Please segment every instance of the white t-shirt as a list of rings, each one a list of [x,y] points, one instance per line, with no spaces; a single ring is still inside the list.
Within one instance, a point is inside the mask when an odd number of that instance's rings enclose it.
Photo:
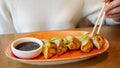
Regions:
[[[93,23],[94,23],[96,19],[100,9],[103,3],[102,0],[0,0],[0,34],[18,33],[29,32],[41,31],[52,30],[66,29],[75,28],[76,25],[78,20],[83,17],[85,16]],[[106,19],[107,24],[116,24],[116,22],[112,20],[113,19]],[[111,20],[113,21],[111,22],[110,22]]]

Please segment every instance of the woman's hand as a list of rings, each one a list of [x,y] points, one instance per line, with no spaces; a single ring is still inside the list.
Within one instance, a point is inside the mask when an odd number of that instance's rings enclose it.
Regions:
[[[112,18],[116,20],[116,21],[120,21],[120,0],[103,0],[107,3],[110,3],[106,6],[105,10],[107,19],[108,18]]]

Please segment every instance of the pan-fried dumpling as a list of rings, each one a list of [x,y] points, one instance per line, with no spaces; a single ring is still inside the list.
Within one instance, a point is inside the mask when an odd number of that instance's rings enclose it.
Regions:
[[[101,35],[97,34],[95,35],[91,38],[94,45],[97,49],[100,49],[103,45],[105,43],[103,37]]]
[[[43,49],[42,51],[45,59],[47,59],[53,56],[57,53],[57,47],[55,43],[53,43],[49,40],[44,40],[44,44]]]
[[[57,54],[60,55],[65,53],[65,51],[66,53],[68,49],[66,45],[64,45],[63,40],[63,39],[59,37],[56,37],[52,39],[52,42],[56,44],[57,46]]]
[[[81,48],[81,51],[85,52],[89,52],[93,49],[93,45],[91,39],[87,39],[87,40],[82,41],[82,44],[80,50]]]
[[[90,52],[93,48],[93,44],[88,34],[83,34],[81,33],[80,39],[82,43],[81,48],[80,46],[81,51],[86,52]]]
[[[76,50],[80,48],[81,44],[81,43],[75,36],[71,35],[67,36],[64,38],[64,43],[69,49],[70,50]]]

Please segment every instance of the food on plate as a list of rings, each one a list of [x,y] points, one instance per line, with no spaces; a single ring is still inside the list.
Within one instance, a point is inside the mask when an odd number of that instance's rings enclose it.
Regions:
[[[45,39],[41,41],[43,41],[42,52],[44,56],[45,59],[51,58],[53,56],[57,54],[57,55],[61,55],[67,52],[68,51],[76,50],[80,50],[82,52],[89,52],[93,50],[95,46],[97,49],[101,49],[101,48],[104,44],[105,42],[103,36],[102,36],[98,34],[96,34],[92,37],[91,38],[89,33],[79,33],[81,34],[77,36],[73,35],[68,35],[63,37],[57,36],[59,37],[54,37],[50,39]],[[30,49],[30,50],[35,49],[42,46],[38,46],[38,44],[33,43],[35,42],[26,42],[28,43],[23,43],[21,44],[17,47],[15,48],[19,48],[18,49],[22,47],[23,48],[22,46],[24,45],[25,48],[25,44],[26,45],[31,45],[37,48],[30,47],[33,49]],[[27,48],[25,49],[29,49],[29,47],[27,46],[26,46]],[[29,50],[27,50],[25,50],[27,51]]]
[[[100,49],[103,45],[105,43],[103,38],[104,37],[99,34],[94,35],[92,38],[91,38],[94,45],[97,49]]]
[[[90,52],[93,48],[93,44],[89,36],[89,34],[85,34],[79,33],[82,35],[76,37],[82,42],[80,49],[82,52]]]
[[[42,51],[45,59],[47,59],[53,56],[57,53],[57,48],[56,44],[52,42],[49,40],[44,40],[43,50]]]
[[[83,41],[82,42],[81,48],[80,46],[81,51],[86,52],[90,52],[93,48],[93,44],[91,40],[92,39],[88,39]]]
[[[101,35],[97,34],[92,37],[91,38],[89,33],[84,34],[80,33],[80,36],[69,35],[64,38],[59,37],[55,37],[50,40],[46,40],[44,41],[43,52],[44,56],[46,59],[51,57],[56,54],[61,55],[70,50],[79,50],[83,52],[91,52],[89,51],[93,50],[94,46],[98,49],[100,49],[105,42],[104,41],[103,37]]]
[[[63,39],[60,37],[55,37],[54,39],[53,37],[51,41],[57,45],[57,54],[60,55],[65,54],[63,53],[67,52],[68,48],[67,47],[64,43]]]
[[[80,48],[81,44],[81,43],[75,36],[71,35],[67,36],[64,38],[64,43],[69,49],[70,50],[76,50]]]

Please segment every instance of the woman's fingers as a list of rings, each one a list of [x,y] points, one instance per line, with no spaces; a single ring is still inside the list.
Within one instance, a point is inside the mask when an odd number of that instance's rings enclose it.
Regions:
[[[118,14],[110,14],[106,16],[109,18],[120,18],[120,13],[116,13]]]
[[[105,4],[106,3],[113,1],[114,0],[104,0]]]
[[[105,4],[108,0],[104,0]]]
[[[111,2],[106,6],[105,10],[106,12],[106,17],[112,18],[116,18],[114,17],[118,18],[119,17],[120,19],[120,0],[115,0]]]
[[[111,10],[119,6],[120,6],[120,0],[115,0],[111,2],[106,6],[105,10],[106,12],[107,13]]]
[[[107,19],[108,18],[111,18],[115,20],[116,21],[120,21],[120,0],[104,0],[105,2],[106,3],[110,3],[106,6],[105,10]]]
[[[107,15],[111,15],[120,13],[120,6],[119,6],[115,8],[114,8],[107,13]]]

